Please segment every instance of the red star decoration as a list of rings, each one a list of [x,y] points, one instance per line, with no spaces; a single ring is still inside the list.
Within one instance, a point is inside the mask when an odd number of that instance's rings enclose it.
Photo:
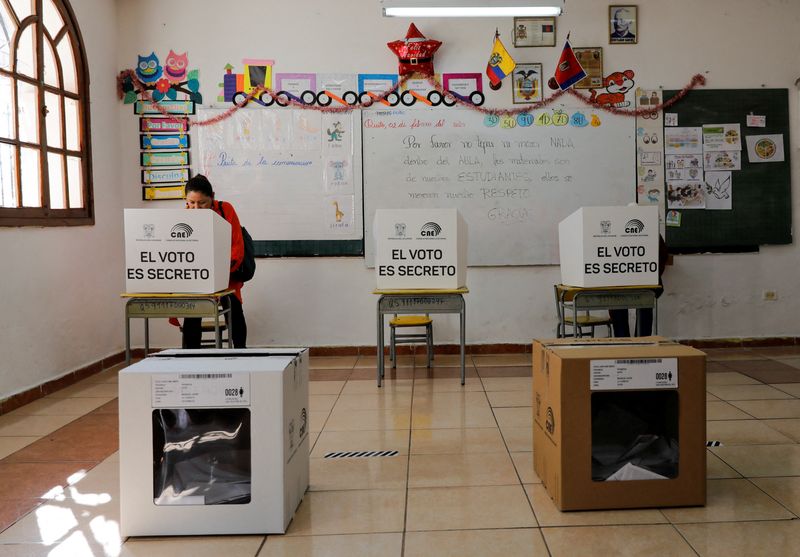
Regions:
[[[415,73],[430,76],[434,75],[433,56],[442,43],[436,40],[426,39],[412,22],[409,28],[405,39],[390,42],[386,44],[399,59],[399,75],[403,76]]]

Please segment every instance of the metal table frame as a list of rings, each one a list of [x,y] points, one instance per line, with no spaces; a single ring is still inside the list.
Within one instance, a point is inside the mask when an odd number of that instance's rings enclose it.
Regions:
[[[577,323],[579,311],[622,309],[634,309],[653,308],[653,334],[657,334],[658,328],[657,293],[664,289],[659,285],[624,286],[616,287],[576,287],[559,284],[555,286],[558,291],[559,315],[561,319],[557,336],[566,337],[565,311],[571,308],[573,316],[573,323]],[[578,337],[579,327],[573,327],[573,337]],[[636,329],[636,336],[639,336],[640,323],[637,318]]]
[[[215,320],[215,330],[216,348],[222,348],[222,336],[219,324],[219,316],[226,316],[226,322],[228,327],[228,347],[232,349],[232,320],[227,318],[230,313],[230,307],[220,310],[220,303],[226,297],[234,294],[234,290],[228,289],[216,293],[206,294],[139,293],[124,293],[120,296],[127,299],[125,306],[125,361],[127,366],[131,360],[130,337],[130,320],[135,317],[144,319],[145,347],[145,357],[149,350],[149,319],[153,318],[188,317],[209,317]]]
[[[465,384],[466,309],[463,294],[470,292],[466,287],[452,290],[375,290],[374,294],[380,295],[377,305],[377,385],[381,388],[385,369],[384,345],[385,341],[385,325],[384,316],[388,314],[415,314],[458,313],[460,318],[460,347],[461,385]]]

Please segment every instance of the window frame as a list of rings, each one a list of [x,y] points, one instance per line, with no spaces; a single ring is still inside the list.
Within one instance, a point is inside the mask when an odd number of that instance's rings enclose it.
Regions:
[[[0,207],[0,227],[42,226],[82,226],[95,224],[92,165],[89,77],[85,46],[75,15],[68,0],[50,0],[63,21],[63,26],[54,37],[50,37],[44,24],[43,0],[33,0],[34,12],[20,21],[8,0],[0,0],[17,26],[10,50],[10,70],[0,68],[0,76],[11,79],[12,89],[14,138],[0,138],[0,143],[13,146],[15,162],[14,170],[18,207]],[[80,157],[82,208],[69,208],[69,190],[65,186],[64,197],[67,208],[55,209],[50,207],[50,179],[48,154],[57,154],[63,159],[68,155]],[[18,100],[18,86],[20,82],[36,86],[38,94],[38,144],[20,140]],[[39,154],[39,196],[42,207],[22,207],[22,170],[20,162],[22,147],[35,148]],[[35,42],[36,78],[19,74],[17,66],[17,55],[21,35],[31,25],[35,25]],[[45,93],[57,94],[60,104],[60,120],[61,148],[47,145]],[[62,62],[56,47],[59,40],[71,40],[75,69],[75,94],[65,89]],[[66,99],[76,100],[78,107],[78,149],[68,149],[66,138]],[[49,41],[59,80],[59,86],[45,84],[44,76],[45,41]],[[64,184],[68,180],[66,166],[62,173]]]

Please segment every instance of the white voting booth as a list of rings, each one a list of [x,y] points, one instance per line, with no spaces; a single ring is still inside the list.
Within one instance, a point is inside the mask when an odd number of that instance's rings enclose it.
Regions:
[[[231,225],[212,210],[158,209],[125,209],[124,218],[125,223],[126,291],[133,293],[194,293],[207,294],[226,289],[229,283],[231,238]]]
[[[249,349],[167,350],[122,370],[119,378],[121,535],[125,536],[244,534],[284,533],[303,497],[309,483],[308,350],[304,348]]]
[[[659,235],[658,206],[622,206],[618,207],[584,207],[577,210],[559,223],[559,244],[562,284],[571,286],[588,287],[644,285],[657,285],[659,281]]]
[[[380,289],[456,289],[466,286],[467,226],[457,209],[402,209],[398,210],[376,209],[374,223],[376,287]]]

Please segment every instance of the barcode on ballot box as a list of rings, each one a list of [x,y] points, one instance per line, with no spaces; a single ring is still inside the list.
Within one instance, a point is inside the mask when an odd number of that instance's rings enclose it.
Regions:
[[[196,373],[194,374],[180,374],[180,379],[228,379],[232,378],[232,373]]]
[[[652,359],[630,359],[616,360],[616,364],[644,364],[661,363],[663,359],[659,358]]]

